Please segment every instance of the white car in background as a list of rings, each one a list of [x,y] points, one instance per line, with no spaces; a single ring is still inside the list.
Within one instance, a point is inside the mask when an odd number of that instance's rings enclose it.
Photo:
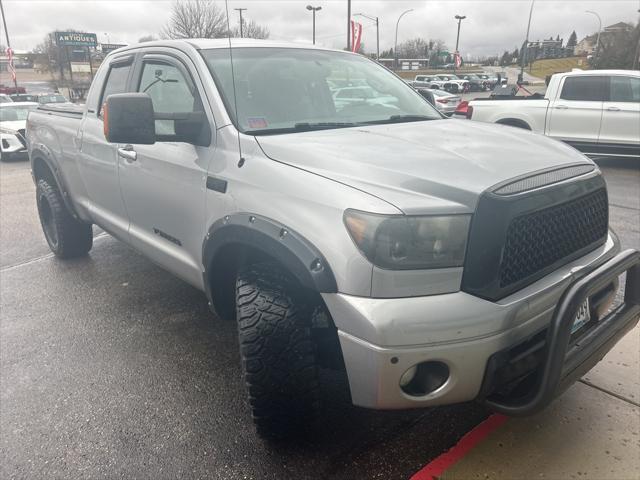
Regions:
[[[439,111],[448,116],[452,116],[461,101],[461,97],[457,95],[451,94],[442,90],[433,90],[432,92],[435,101],[434,105]]]
[[[439,74],[434,77],[441,81],[445,83],[443,88],[447,91],[455,93],[467,91],[470,86],[470,81],[462,79],[453,74]]]
[[[0,94],[0,103],[12,103],[13,101],[9,95],[5,94]]]
[[[461,101],[461,97],[456,95],[451,94],[442,90],[420,87],[413,87],[439,111],[446,116],[452,116],[456,110]]]
[[[583,71],[575,68],[572,72],[553,74],[545,94],[528,97],[508,97],[504,99],[476,99],[470,102],[467,116],[470,120],[508,125],[534,131],[563,141],[592,157],[605,156],[631,157],[640,158],[640,70],[599,70]]]
[[[428,88],[440,89],[444,88],[445,82],[439,79],[434,75],[416,75],[414,81],[429,85]]]
[[[333,94],[334,102],[336,108],[343,107],[349,105],[365,103],[370,104],[386,104],[395,102],[395,98],[378,92],[370,86],[354,86],[336,89]]]
[[[0,161],[5,161],[14,158],[22,158],[27,159],[27,153],[25,135],[26,122],[29,112],[37,108],[40,104],[33,102],[9,102],[5,103],[0,103]]]

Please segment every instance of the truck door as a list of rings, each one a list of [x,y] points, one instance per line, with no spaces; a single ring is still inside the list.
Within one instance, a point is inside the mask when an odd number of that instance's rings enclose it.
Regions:
[[[152,145],[119,146],[119,169],[120,185],[130,222],[129,234],[132,245],[142,251],[152,260],[196,286],[202,287],[201,251],[205,232],[205,212],[207,168],[215,146],[213,117],[206,102],[201,101],[204,97],[202,85],[195,82],[186,65],[192,65],[187,57],[177,53],[180,58],[171,55],[142,54],[136,66],[135,79],[135,90],[146,93],[151,97],[156,114],[166,116],[197,112],[205,114],[209,131],[210,145],[202,146],[179,140],[175,135],[180,126],[177,120],[156,120],[156,134],[158,141]]]
[[[573,75],[565,77],[560,87],[560,94],[551,101],[548,112],[549,118],[548,135],[552,137],[572,143],[597,144],[601,123],[603,103],[605,92],[606,77],[593,75]]]
[[[609,78],[609,95],[604,103],[602,123],[599,138],[599,146],[601,151],[614,154],[625,154],[640,155],[640,76],[614,75]]]
[[[118,177],[117,146],[106,141],[104,134],[102,114],[102,106],[108,95],[127,92],[133,63],[134,55],[124,55],[111,60],[101,89],[97,92],[93,92],[87,102],[87,110],[82,126],[82,137],[80,155],[79,170],[87,189],[87,195],[89,199],[89,208],[97,223],[115,236],[125,239],[128,237],[128,219],[119,186]],[[101,80],[97,77],[96,82]]]

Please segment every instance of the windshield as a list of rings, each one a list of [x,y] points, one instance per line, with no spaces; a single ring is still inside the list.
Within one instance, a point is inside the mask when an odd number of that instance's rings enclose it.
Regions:
[[[240,131],[252,134],[268,134],[347,127],[367,124],[442,119],[441,115],[406,83],[379,65],[361,56],[347,53],[307,49],[258,47],[260,48],[233,48],[233,72],[235,76],[235,96],[229,49],[209,49],[201,52],[221,92],[230,115]]]
[[[34,105],[24,106],[12,105],[8,105],[0,108],[0,122],[9,121],[22,121],[26,120],[29,112],[33,110],[38,107]]]

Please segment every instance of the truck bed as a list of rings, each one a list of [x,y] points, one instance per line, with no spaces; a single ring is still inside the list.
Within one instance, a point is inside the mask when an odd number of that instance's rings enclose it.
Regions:
[[[85,106],[84,104],[62,103],[58,103],[56,104],[45,104],[38,107],[38,111],[47,114],[52,115],[56,115],[69,116],[81,118],[84,112]]]

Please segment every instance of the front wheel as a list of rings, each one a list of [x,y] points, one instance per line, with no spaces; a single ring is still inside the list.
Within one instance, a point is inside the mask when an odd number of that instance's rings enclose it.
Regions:
[[[315,424],[319,410],[319,387],[316,350],[312,337],[311,309],[304,297],[304,293],[294,279],[275,264],[266,263],[248,266],[239,272],[236,285],[236,303],[241,359],[254,422],[260,435],[269,438],[282,438],[306,432]]]
[[[37,183],[36,192],[38,213],[45,238],[51,250],[57,257],[65,259],[74,258],[86,255],[92,247],[93,237],[91,224],[88,224],[74,218],[67,208],[57,187],[44,179],[40,179]]]

